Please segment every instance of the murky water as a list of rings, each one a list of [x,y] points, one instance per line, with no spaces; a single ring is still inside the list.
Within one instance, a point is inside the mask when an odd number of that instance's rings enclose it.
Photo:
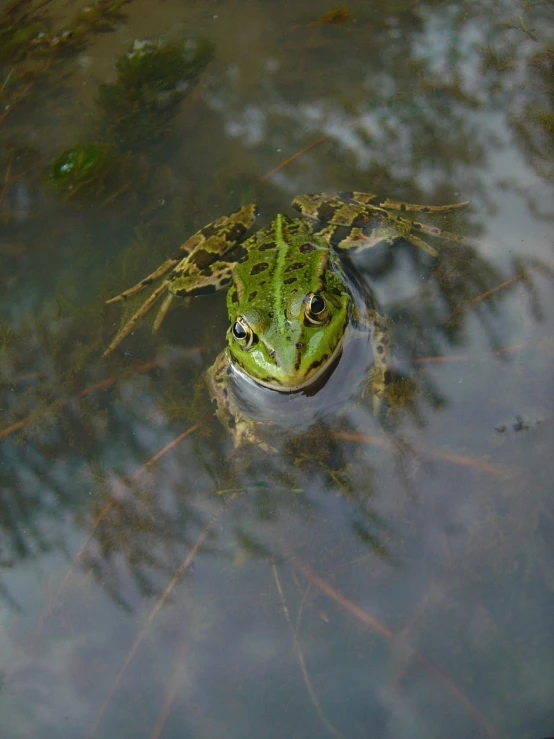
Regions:
[[[326,2],[135,2],[105,3],[84,11],[79,3],[4,3],[0,31],[0,258],[2,323],[0,327],[0,542],[1,734],[7,739],[281,737],[539,739],[554,734],[554,510],[552,173],[553,4],[505,2],[352,2],[340,9]],[[107,360],[100,356],[121,324],[121,310],[104,302],[151,271],[195,230],[246,202],[257,202],[264,225],[300,192],[367,190],[395,200],[438,204],[470,199],[468,211],[434,217],[432,223],[479,241],[475,248],[435,241],[442,255],[434,263],[409,244],[358,256],[354,262],[395,324],[398,362],[418,390],[386,436],[366,401],[348,405],[334,421],[311,427],[271,455],[255,449],[234,464],[230,439],[212,413],[202,377],[223,346],[227,319],[223,292],[176,305],[154,337],[146,318]],[[187,38],[207,40],[213,48],[172,101],[165,90],[154,119],[127,119],[104,101],[117,79],[116,62],[141,38],[172,43]],[[70,147],[100,144],[101,167],[79,181],[52,182],[53,163]]]

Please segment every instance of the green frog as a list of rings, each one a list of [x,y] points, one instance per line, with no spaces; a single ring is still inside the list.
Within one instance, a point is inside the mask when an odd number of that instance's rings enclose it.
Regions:
[[[391,346],[391,322],[380,311],[372,295],[361,295],[346,276],[340,252],[366,249],[406,241],[435,258],[438,253],[421,235],[469,245],[470,239],[403,217],[406,212],[443,213],[465,207],[467,202],[439,206],[419,205],[380,199],[372,193],[344,192],[336,194],[299,195],[292,204],[301,217],[293,218],[278,214],[268,226],[245,238],[257,215],[255,204],[246,205],[200,229],[152,274],[107,302],[125,301],[131,296],[160,280],[158,285],[112,340],[103,356],[109,355],[162,295],[166,294],[153,325],[156,332],[175,297],[192,296],[226,287],[229,322],[225,347],[206,374],[217,415],[231,434],[235,448],[250,442],[269,449],[259,438],[264,419],[242,408],[236,382],[274,394],[311,394],[331,374],[355,331],[365,331],[371,363],[365,383],[365,392],[372,396],[374,411],[380,412],[390,378]],[[235,254],[241,244],[241,257]]]

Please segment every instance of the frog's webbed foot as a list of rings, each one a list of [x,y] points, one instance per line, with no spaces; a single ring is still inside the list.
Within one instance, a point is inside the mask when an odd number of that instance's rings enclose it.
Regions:
[[[394,210],[402,212],[441,213],[449,212],[465,208],[471,201],[463,201],[458,203],[439,205],[416,204],[399,201],[395,201],[388,199],[380,200],[374,195],[369,195],[370,200],[365,199],[367,194],[354,192],[356,193],[351,193],[356,201],[371,203],[375,206],[389,210]]]
[[[392,320],[373,310],[368,313],[367,320],[370,326],[372,348],[374,359],[374,365],[369,374],[364,396],[371,396],[374,416],[380,421],[385,428],[394,425],[399,413],[404,410],[408,410],[417,415],[417,407],[416,403],[417,387],[413,379],[404,375],[397,367],[392,355],[392,347],[394,342],[392,328]]]
[[[262,451],[268,454],[276,454],[278,449],[263,439],[261,434],[262,428],[267,429],[267,424],[262,424],[246,417],[239,411],[238,411],[235,406],[231,424],[226,416],[224,422],[231,436],[234,448],[229,454],[229,458],[242,457],[246,454],[250,456],[257,451]],[[218,408],[218,415],[222,421],[224,417]]]
[[[170,281],[167,279],[162,282],[142,304],[126,323],[122,327],[110,343],[102,355],[104,359],[115,350],[119,345],[132,331],[137,322],[145,315],[147,314],[163,292],[167,291]],[[167,298],[161,306],[160,313],[164,310],[162,317],[168,312]],[[154,326],[157,328],[161,323],[158,313]],[[106,302],[112,302],[119,299],[119,296]]]
[[[211,399],[215,406],[217,416],[232,438],[234,449],[229,456],[233,457],[237,455],[244,456],[244,450],[255,449],[274,454],[278,450],[263,439],[261,432],[267,428],[267,424],[262,424],[250,418],[243,413],[230,387],[230,377],[231,369],[225,349],[216,359],[213,365],[207,370],[206,379]]]
[[[369,374],[364,396],[371,395],[374,415],[378,418],[382,416],[384,404],[386,400],[391,379],[391,365],[392,359],[391,354],[393,341],[392,336],[392,319],[381,315],[375,310],[370,310],[361,322],[370,330],[372,351],[375,364]]]

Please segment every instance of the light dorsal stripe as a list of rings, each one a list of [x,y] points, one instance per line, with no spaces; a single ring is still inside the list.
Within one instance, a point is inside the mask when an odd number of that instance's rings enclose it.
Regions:
[[[284,324],[285,317],[282,302],[282,290],[285,271],[288,260],[289,245],[283,236],[283,217],[279,214],[275,220],[276,225],[275,234],[275,239],[278,253],[275,271],[274,275],[272,276],[274,288],[274,297],[273,310],[278,322],[279,332],[282,336],[285,327]]]

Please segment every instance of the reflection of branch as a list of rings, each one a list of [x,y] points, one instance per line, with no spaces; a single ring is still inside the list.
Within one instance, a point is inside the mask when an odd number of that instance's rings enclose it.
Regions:
[[[508,279],[495,287],[488,290],[476,297],[471,299],[468,303],[470,305],[475,305],[477,304],[505,288],[510,286],[524,279],[525,275],[519,274],[512,278]]]
[[[161,711],[150,739],[160,739],[177,693],[179,682],[183,672],[183,664],[185,656],[187,643],[187,639],[184,638],[175,661],[175,665],[168,692]]]
[[[150,612],[143,627],[135,639],[120,670],[114,680],[110,692],[99,711],[88,735],[88,739],[92,739],[100,723],[105,712],[108,707],[127,668],[130,664],[141,644],[147,635],[149,629],[162,607],[168,599],[174,587],[182,578],[202,545],[209,535],[225,509],[221,509],[202,530],[195,543],[177,569],[168,585]],[[229,502],[235,499],[236,495],[229,497]],[[166,715],[164,706],[164,712],[162,716]]]
[[[308,581],[350,614],[385,638],[392,641],[395,637],[395,633],[360,607],[343,595],[322,578],[317,575],[295,557],[291,564],[306,577]],[[453,681],[434,664],[418,652],[414,651],[415,660],[429,672],[436,677],[446,690],[465,706],[467,710],[486,733],[490,739],[500,739],[496,729]]]
[[[275,174],[280,171],[305,153],[331,139],[329,136],[324,136],[312,142],[294,154],[290,156],[264,175],[261,179],[262,183],[268,180]]]
[[[202,531],[195,543],[175,572],[171,580],[151,611],[147,618],[144,626],[135,639],[119,672],[113,682],[110,692],[99,711],[88,735],[88,739],[92,739],[109,704],[126,670],[146,636],[151,625],[167,600],[176,584],[180,581],[191,564],[200,547],[204,542],[210,533],[221,513],[215,515]]]
[[[446,319],[444,324],[448,324],[458,319],[465,311],[468,307],[476,305],[500,291],[525,279],[526,276],[522,273],[517,275],[484,292],[477,296],[468,300],[464,303],[462,303],[454,308]]]
[[[55,604],[67,586],[76,566],[78,565],[86,551],[98,528],[116,503],[116,498],[111,498],[103,507],[95,519],[91,528],[69,566],[55,595],[50,601]],[[133,474],[131,478],[134,481],[138,480],[142,475],[146,471],[162,457],[170,451],[182,441],[198,429],[198,423],[182,433],[164,447]],[[44,612],[36,632],[35,637],[40,633],[48,616],[52,613],[54,607],[49,607]]]
[[[324,136],[310,143],[283,161],[260,178],[262,182],[264,182],[272,178],[276,174],[298,158],[312,149],[328,141],[334,140],[332,136]],[[357,119],[345,125],[345,130],[359,124]]]
[[[488,354],[484,355],[464,354],[455,354],[456,355],[419,357],[412,360],[414,365],[421,364],[430,364],[455,363],[469,361],[489,361],[490,358]],[[521,351],[530,347],[550,344],[551,340],[539,340],[531,342],[521,342],[494,350],[494,355],[501,357]]]
[[[527,267],[531,267],[540,273],[552,279],[554,275],[551,267],[541,261],[528,259],[524,260],[516,259],[513,263],[517,270],[517,274],[492,288],[488,289],[477,296],[468,300],[454,309],[445,321],[447,324],[452,321],[469,306],[474,306],[478,304],[499,292],[522,281],[529,289],[533,287],[533,283],[531,283]]]
[[[420,445],[410,445],[410,450],[420,454],[452,463],[458,465],[463,466],[498,477],[505,478],[510,478],[518,474],[518,471],[480,459],[469,457],[444,450],[431,449]],[[390,449],[394,448],[394,441],[383,435],[367,434],[363,434],[342,430],[333,433],[333,437],[341,439]]]
[[[299,625],[299,620],[295,629],[293,625],[275,560],[272,561],[272,570],[277,589],[281,600],[281,605],[293,639],[293,648],[299,662],[305,684],[316,712],[321,722],[336,739],[343,739],[342,735],[338,731],[325,715],[322,708],[318,697],[316,693],[306,666],[303,654],[298,641],[297,633]]]
[[[81,390],[76,396],[78,398],[84,398],[94,393],[112,386],[118,382],[120,378],[115,376],[111,376]],[[0,429],[0,440],[4,439],[20,430],[33,420],[35,415],[31,414],[10,426]],[[159,363],[155,361],[150,361],[137,367],[134,371],[138,373],[144,373],[149,372],[158,367]],[[73,400],[73,396],[59,399],[52,404],[51,408],[58,411]]]
[[[11,154],[6,168],[6,172],[4,180],[4,184],[0,193],[0,204],[1,206],[5,196],[9,185],[10,179],[11,168],[13,156],[13,151]]]

